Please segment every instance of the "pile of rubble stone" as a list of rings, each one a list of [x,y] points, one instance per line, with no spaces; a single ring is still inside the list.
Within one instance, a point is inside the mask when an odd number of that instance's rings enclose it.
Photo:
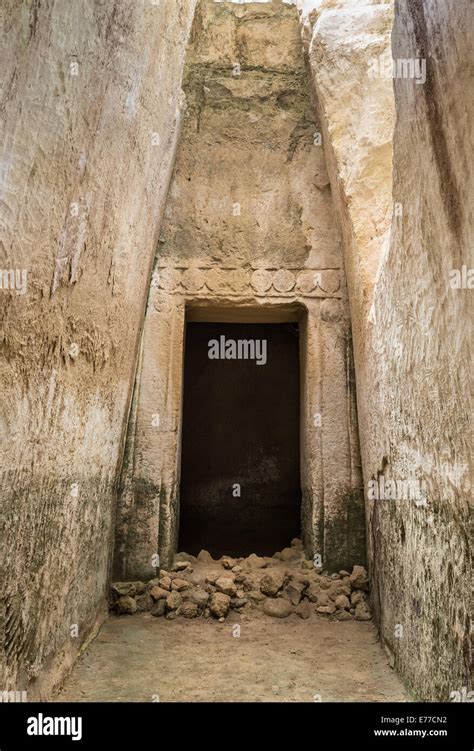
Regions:
[[[367,571],[361,565],[355,565],[351,572],[343,570],[336,573],[329,573],[305,558],[300,540],[294,539],[289,547],[271,557],[262,557],[252,554],[246,558],[231,558],[225,555],[218,561],[213,560],[208,551],[203,551],[196,557],[183,553],[178,553],[171,571],[160,570],[159,576],[149,581],[116,582],[112,586],[111,608],[117,615],[148,611],[154,616],[170,619],[180,616],[191,618],[202,616],[206,618],[213,617],[223,622],[230,611],[248,612],[256,608],[269,616],[284,618],[294,613],[302,618],[309,618],[313,613],[341,620],[370,620]]]

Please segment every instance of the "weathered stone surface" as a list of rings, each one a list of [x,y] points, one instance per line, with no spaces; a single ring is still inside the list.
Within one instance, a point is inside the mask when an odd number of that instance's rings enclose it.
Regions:
[[[194,602],[188,601],[181,605],[178,610],[178,614],[188,619],[198,617],[198,604]]]
[[[371,619],[371,614],[366,604],[362,601],[356,605],[355,610],[355,619],[363,621]]]
[[[225,594],[231,596],[235,596],[237,588],[232,578],[225,576],[221,576],[216,580],[215,584],[217,591]]]
[[[116,598],[118,591],[127,592],[144,589],[144,594],[137,597],[137,610],[142,611],[153,609],[155,602],[163,601],[166,609],[176,611],[177,616],[194,617],[210,608],[210,595],[224,594],[230,598],[230,603],[217,599],[213,609],[216,618],[222,619],[226,616],[218,613],[223,604],[237,610],[248,605],[255,608],[266,602],[267,597],[286,600],[302,618],[308,617],[312,610],[312,603],[316,603],[318,613],[331,614],[343,610],[350,611],[350,616],[357,614],[357,620],[369,620],[371,616],[366,592],[362,589],[352,589],[350,576],[346,576],[341,580],[340,575],[329,574],[322,576],[313,572],[303,573],[299,571],[297,560],[283,567],[283,562],[277,565],[272,560],[272,568],[258,569],[252,574],[245,577],[245,585],[254,589],[238,589],[234,580],[235,574],[230,570],[224,575],[207,571],[207,564],[197,564],[197,584],[181,579],[177,571],[160,579],[154,578],[147,582],[120,582],[114,590]],[[361,567],[355,566],[353,574],[353,587],[366,586],[366,571]],[[171,592],[159,586],[159,581],[172,586]],[[288,611],[288,606],[277,604],[277,610]],[[329,584],[327,589],[319,588],[322,580]],[[155,614],[162,615],[163,609],[159,608]],[[193,607],[183,607],[187,603],[192,603]],[[213,585],[206,580],[214,581]]]
[[[280,560],[285,561],[289,561],[293,559],[298,558],[301,554],[300,550],[292,547],[287,547],[282,550],[280,554]]]
[[[159,244],[157,275],[149,291],[149,278],[180,121],[183,52],[194,2],[129,7],[117,0],[76,22],[73,10],[52,2],[53,15],[41,4],[30,17],[7,3],[8,40],[4,116],[8,161],[1,190],[4,262],[29,271],[27,295],[1,295],[4,350],[0,376],[9,408],[0,414],[0,433],[10,436],[2,456],[2,489],[15,488],[6,499],[6,642],[9,652],[7,684],[42,676],[32,686],[32,698],[46,696],[80,645],[64,637],[64,624],[81,612],[81,639],[103,618],[117,475],[125,451],[118,512],[114,578],[156,576],[156,545],[170,566],[177,530],[179,402],[177,398],[185,303],[192,295],[230,305],[242,299],[267,307],[283,300],[305,305],[308,315],[304,408],[311,430],[302,437],[303,534],[308,557],[322,539],[326,573],[363,559],[359,463],[345,278],[350,296],[365,484],[420,480],[427,486],[418,498],[367,498],[369,568],[374,576],[373,603],[385,645],[417,697],[447,700],[453,686],[468,685],[470,664],[469,591],[472,568],[469,551],[468,409],[468,289],[452,286],[452,274],[472,265],[472,174],[469,157],[474,141],[466,107],[471,49],[468,0],[396,0],[393,56],[421,55],[427,64],[425,81],[369,76],[373,61],[389,49],[392,3],[348,0],[315,0],[304,27],[320,119],[312,112],[294,10],[276,2],[257,10],[204,1],[197,17],[186,68],[187,120]],[[350,595],[355,618],[369,618],[366,570],[344,570],[319,578],[318,610],[328,612]],[[173,574],[148,583],[119,582],[113,596],[126,613],[145,606],[157,586],[175,603],[180,576],[193,567],[176,562]],[[144,306],[150,290],[140,382],[131,401]],[[324,395],[325,414],[320,433],[311,422],[319,407],[313,394]],[[276,557],[290,562],[301,549],[296,540]],[[241,565],[259,570],[272,562],[252,556]],[[229,212],[229,204],[243,208],[238,232]],[[403,623],[406,639],[394,639],[394,625]],[[342,235],[344,271],[332,200]],[[321,127],[324,152],[312,140]],[[237,56],[245,75],[230,72]],[[216,206],[215,196],[230,196],[230,203]],[[255,577],[245,588],[253,592],[261,581]],[[394,111],[398,117],[392,158]],[[164,421],[156,431],[151,414]]]
[[[156,602],[151,608],[150,611],[151,615],[157,617],[161,617],[165,615],[167,606],[166,600],[162,599]]]
[[[206,606],[209,599],[209,593],[202,589],[196,587],[192,592],[190,596],[191,601],[195,603],[200,607],[203,608]]]
[[[265,595],[261,592],[258,590],[251,590],[247,592],[247,597],[251,600],[255,602],[261,602],[265,599]]]
[[[6,168],[2,173],[2,268],[24,269],[28,273],[26,294],[0,293],[1,333],[9,354],[0,361],[0,381],[8,415],[2,411],[0,433],[9,437],[2,447],[0,468],[3,521],[2,562],[11,575],[2,578],[10,619],[6,626],[11,655],[1,684],[28,689],[28,699],[48,698],[82,645],[105,617],[105,598],[116,504],[116,470],[120,465],[143,317],[159,226],[173,162],[182,106],[180,90],[185,47],[195,2],[130,4],[124,0],[80,4],[55,1],[22,6],[11,1],[1,6],[6,35],[2,36],[2,142],[6,147]],[[125,540],[132,573],[120,562],[114,573],[115,580],[152,576],[151,559],[156,550],[138,535],[127,541],[126,518],[119,520],[118,549]],[[79,619],[79,638],[71,640],[67,626]],[[141,497],[154,495],[154,489],[144,487]],[[27,632],[17,630],[18,623],[28,623]]]
[[[350,604],[351,604],[349,599],[346,595],[342,594],[336,597],[334,602],[337,608],[340,609],[344,609],[349,610],[350,608]]]
[[[164,589],[169,591],[171,588],[171,578],[168,576],[167,576],[160,578],[158,581],[159,586]]]
[[[263,608],[263,612],[267,615],[278,618],[284,618],[289,616],[293,612],[293,608],[291,604],[287,599],[281,598],[267,598],[264,603]]]
[[[263,575],[260,581],[260,589],[263,594],[270,596],[276,596],[277,594],[283,586],[284,580],[284,572],[279,570],[270,570]]]
[[[308,587],[305,594],[311,602],[316,602],[321,593],[321,590],[319,584],[313,583],[311,583]]]
[[[225,617],[230,609],[231,598],[227,595],[218,591],[217,593],[212,594],[209,600],[209,609],[212,615],[217,618]]]
[[[137,612],[145,612],[151,609],[154,605],[154,601],[149,592],[147,592],[141,595],[140,595],[135,598],[137,606]]]
[[[173,566],[173,571],[179,572],[183,572],[187,571],[192,572],[192,567],[189,561],[183,561],[185,560],[181,561],[177,561]]]
[[[333,599],[340,595],[344,595],[347,597],[351,597],[351,587],[347,585],[343,584],[339,581],[334,583],[336,584],[332,586],[327,591],[332,600]]]
[[[368,600],[367,599],[367,595],[361,590],[357,590],[352,592],[351,597],[351,602],[352,606],[355,606],[361,602],[363,602],[367,604]]]
[[[206,576],[206,582],[210,583],[210,584],[214,585],[218,578],[222,575],[220,571],[214,571],[209,573]]]
[[[295,611],[298,616],[303,619],[308,619],[311,615],[312,607],[308,601],[304,601],[296,605]]]
[[[176,578],[172,580],[171,584],[171,588],[172,590],[180,592],[186,589],[190,586],[190,584],[187,580],[179,578]]]
[[[318,579],[317,583],[322,590],[329,590],[333,584],[329,576],[320,576]]]
[[[152,599],[155,601],[162,599],[166,599],[169,594],[169,591],[157,586],[153,586],[149,593]]]
[[[176,591],[168,593],[166,600],[166,606],[168,610],[175,610],[181,605],[182,601],[182,597],[180,593]]]
[[[350,581],[353,588],[358,589],[368,590],[368,576],[367,572],[365,568],[361,566],[355,565],[352,572],[350,576]]]
[[[296,582],[306,587],[311,583],[317,582],[317,576],[314,571],[310,572],[301,572],[297,570],[290,569],[290,571],[286,570],[286,576],[291,579],[291,583]]]
[[[345,621],[352,620],[352,617],[351,613],[344,609],[338,609],[334,615],[335,619],[341,621]]]
[[[142,582],[115,582],[111,587],[113,595],[119,597],[126,596],[128,595],[132,597],[138,594],[143,593],[145,586]]]
[[[209,552],[205,550],[201,550],[197,557],[197,561],[198,561],[202,563],[212,563],[213,559]]]
[[[231,607],[234,609],[239,609],[243,607],[249,602],[247,598],[243,597],[236,597],[231,599]]]
[[[193,573],[189,578],[190,583],[194,586],[201,587],[203,587],[205,583],[205,577],[201,574],[203,573],[197,572],[199,573]]]
[[[160,579],[156,577],[155,577],[151,579],[146,583],[146,590],[148,591],[155,586],[160,586]],[[170,581],[171,583],[171,578]]]
[[[467,349],[468,292],[450,287],[450,271],[471,265],[472,213],[463,211],[472,193],[472,174],[466,171],[474,139],[465,106],[465,93],[472,84],[467,60],[472,58],[472,36],[469,32],[471,5],[467,0],[397,1],[392,33],[393,3],[373,5],[347,0],[315,0],[316,9],[308,16],[304,37],[310,44],[310,62],[322,125],[324,149],[341,229],[352,320],[362,458],[366,489],[372,480],[426,481],[427,505],[423,506],[423,494],[407,500],[367,500],[369,559],[376,576],[374,601],[375,615],[383,625],[382,637],[395,656],[395,664],[419,698],[448,700],[451,687],[468,683],[470,653],[468,580],[473,577],[469,554],[469,457],[464,437],[469,433],[464,398],[469,380]],[[398,60],[425,60],[427,80],[416,83],[413,78],[369,77],[369,71],[383,54]],[[405,639],[393,638],[396,623],[404,623]]]
[[[255,554],[250,554],[242,563],[242,567],[249,569],[256,569],[265,568],[267,564],[264,558],[260,557]]]
[[[305,588],[304,584],[302,582],[292,581],[287,586],[285,589],[286,594],[291,602],[294,606],[298,605],[302,597],[303,592]]]
[[[182,551],[184,552],[180,552],[175,555],[175,562],[178,563],[188,563],[192,565],[193,564],[197,562],[197,560],[196,556],[186,553],[188,552]]]
[[[320,592],[317,597],[316,601],[317,607],[320,607],[333,606],[333,603],[330,598],[327,592]]]
[[[327,605],[320,605],[316,607],[316,612],[320,614],[327,615],[331,615],[335,613],[336,612],[336,608],[334,604],[331,603]]]
[[[259,579],[258,577],[250,576],[245,576],[241,584],[242,588],[246,591],[254,590],[255,589],[259,587]]]
[[[137,610],[137,604],[134,598],[128,595],[120,596],[116,603],[116,609],[119,614],[134,614]]]

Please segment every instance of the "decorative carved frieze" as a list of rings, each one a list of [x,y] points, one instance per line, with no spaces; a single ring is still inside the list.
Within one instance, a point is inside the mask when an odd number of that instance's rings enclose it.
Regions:
[[[308,297],[312,298],[325,297],[341,297],[341,269],[293,269],[272,267],[266,268],[235,268],[212,266],[173,267],[169,266],[158,266],[153,275],[152,286],[167,292],[196,297],[223,296]]]

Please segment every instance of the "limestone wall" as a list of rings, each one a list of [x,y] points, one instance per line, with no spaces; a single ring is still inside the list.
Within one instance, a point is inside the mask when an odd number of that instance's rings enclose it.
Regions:
[[[472,266],[472,160],[473,133],[468,101],[473,82],[469,1],[398,0],[392,36],[392,4],[371,4],[346,0],[318,0],[305,19],[304,38],[310,43],[309,58],[324,134],[324,145],[342,234],[354,341],[360,438],[366,495],[371,481],[412,481],[416,497],[366,501],[368,543],[374,607],[388,653],[416,698],[445,700],[470,682],[469,585],[472,575],[469,560],[469,528],[468,315],[469,289],[452,289],[449,271]],[[418,83],[412,78],[369,77],[369,67],[386,51],[396,59],[426,59],[426,81]]]
[[[459,0],[373,0],[299,0],[318,115],[310,101],[294,6],[276,1],[251,5],[202,2],[195,18],[185,79],[189,109],[164,225],[159,235],[184,102],[180,88],[195,0],[172,2],[7,0],[3,4],[6,37],[0,49],[3,78],[0,231],[1,401],[0,405],[2,585],[0,612],[2,689],[29,690],[29,699],[47,695],[103,618],[115,523],[116,485],[129,423],[125,484],[120,500],[116,564],[121,571],[148,567],[159,543],[172,550],[179,482],[179,384],[185,304],[234,306],[307,310],[303,363],[307,368],[303,405],[307,432],[302,480],[308,550],[329,544],[350,557],[361,549],[359,452],[351,370],[351,326],[354,343],[361,451],[366,495],[371,481],[416,481],[422,490],[418,499],[366,500],[373,604],[388,653],[416,697],[443,700],[470,683],[469,585],[472,574],[469,561],[468,271],[472,264],[472,118],[468,115],[473,83],[470,2]],[[369,65],[386,52],[399,59],[424,58],[427,64],[425,81],[368,76]],[[161,414],[164,442],[155,440],[153,414]],[[321,411],[325,433],[309,432],[310,423]],[[137,380],[132,412],[128,422],[135,372],[147,373]],[[148,360],[137,365],[141,341]],[[157,246],[154,282],[147,294]],[[324,153],[313,137],[321,130]],[[142,329],[147,298],[148,314],[143,338]]]
[[[107,3],[59,0],[16,2],[3,3],[6,38],[2,40],[0,68],[5,83],[2,96],[1,271],[19,270],[17,289],[10,289],[9,273],[0,291],[2,329],[0,375],[2,397],[0,410],[2,513],[2,662],[8,662],[1,689],[29,689],[29,699],[46,694],[103,616],[114,519],[114,483],[121,455],[139,339],[156,240],[180,123],[183,53],[194,9],[194,0],[160,3],[114,0]]]

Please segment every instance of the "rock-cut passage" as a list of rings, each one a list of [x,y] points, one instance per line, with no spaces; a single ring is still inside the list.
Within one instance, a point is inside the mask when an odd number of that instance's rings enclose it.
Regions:
[[[213,323],[189,322],[186,330],[180,506],[179,549],[194,554],[205,548],[216,558],[224,554],[239,556],[255,552],[269,556],[300,534],[301,495],[299,461],[299,335],[297,323]]]

